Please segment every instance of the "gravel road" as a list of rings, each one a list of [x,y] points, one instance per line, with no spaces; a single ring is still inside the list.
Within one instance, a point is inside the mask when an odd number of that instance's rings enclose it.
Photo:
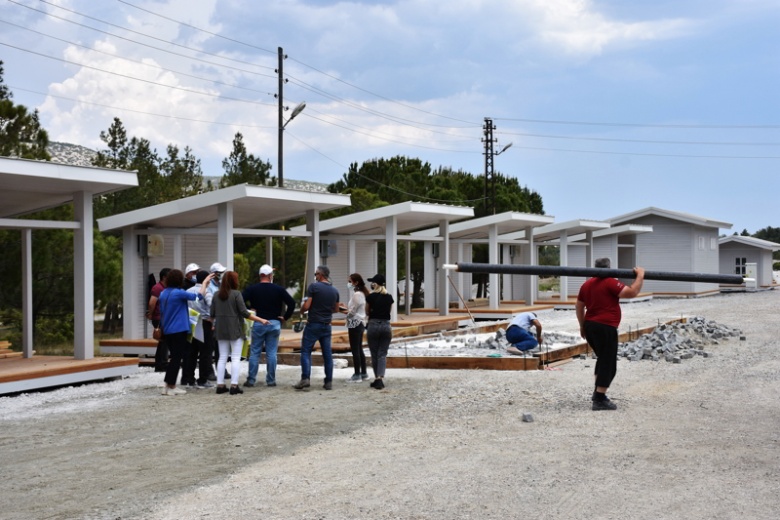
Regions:
[[[498,518],[595,519],[774,519],[780,510],[780,357],[779,290],[684,300],[662,300],[625,304],[622,329],[642,327],[682,316],[700,316],[740,330],[746,336],[707,346],[710,357],[697,356],[679,363],[620,360],[610,395],[620,409],[614,412],[590,411],[594,359],[577,359],[551,370],[528,372],[390,370],[383,391],[345,381],[353,370],[337,369],[334,390],[294,391],[298,367],[280,367],[278,388],[250,388],[241,396],[218,395],[202,389],[175,398],[158,395],[162,376],[146,370],[128,379],[0,399],[2,519],[313,519],[487,519]],[[578,332],[574,311],[550,311],[538,315],[547,331]]]

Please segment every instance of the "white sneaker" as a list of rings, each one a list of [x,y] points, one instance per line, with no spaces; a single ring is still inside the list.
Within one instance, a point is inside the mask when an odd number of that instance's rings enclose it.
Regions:
[[[509,346],[511,347],[507,347],[506,352],[513,355],[518,355],[522,356],[523,354],[523,352],[513,346]]]
[[[163,395],[182,395],[187,393],[186,390],[177,387],[171,388],[170,389],[167,385],[163,387],[163,389],[161,393]]]

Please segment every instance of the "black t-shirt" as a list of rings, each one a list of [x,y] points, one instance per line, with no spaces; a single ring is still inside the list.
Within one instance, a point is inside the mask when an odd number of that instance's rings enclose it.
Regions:
[[[384,294],[373,292],[366,297],[366,302],[368,306],[368,319],[378,319],[391,320],[391,309],[395,299],[389,294]]]

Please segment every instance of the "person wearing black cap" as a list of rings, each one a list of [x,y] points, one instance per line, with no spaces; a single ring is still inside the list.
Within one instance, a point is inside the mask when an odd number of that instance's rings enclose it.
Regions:
[[[372,367],[376,380],[369,385],[378,390],[384,388],[384,380],[386,365],[386,359],[392,336],[392,329],[390,324],[391,312],[394,301],[392,295],[388,293],[385,287],[386,280],[384,275],[378,274],[367,280],[371,285],[372,291],[366,298],[366,312],[368,317],[367,334],[367,341],[371,356]]]

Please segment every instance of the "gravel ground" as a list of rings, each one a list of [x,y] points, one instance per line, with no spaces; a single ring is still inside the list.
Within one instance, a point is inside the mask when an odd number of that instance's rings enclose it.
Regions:
[[[620,360],[610,395],[620,409],[614,412],[590,411],[594,359],[578,359],[550,370],[529,372],[390,370],[382,392],[346,381],[352,369],[337,369],[334,390],[293,391],[299,368],[280,367],[278,388],[250,388],[241,396],[218,395],[202,389],[177,398],[158,395],[162,376],[147,370],[123,380],[0,399],[2,510],[3,519],[202,519],[206,518],[357,519],[545,518],[550,519],[776,519],[780,508],[780,327],[776,318],[780,291],[723,295],[693,300],[661,300],[623,305],[625,331],[682,316],[700,316],[743,331],[746,340],[733,339],[706,347],[712,357],[697,356],[679,363]],[[546,311],[538,315],[546,330],[577,333],[574,311]]]

